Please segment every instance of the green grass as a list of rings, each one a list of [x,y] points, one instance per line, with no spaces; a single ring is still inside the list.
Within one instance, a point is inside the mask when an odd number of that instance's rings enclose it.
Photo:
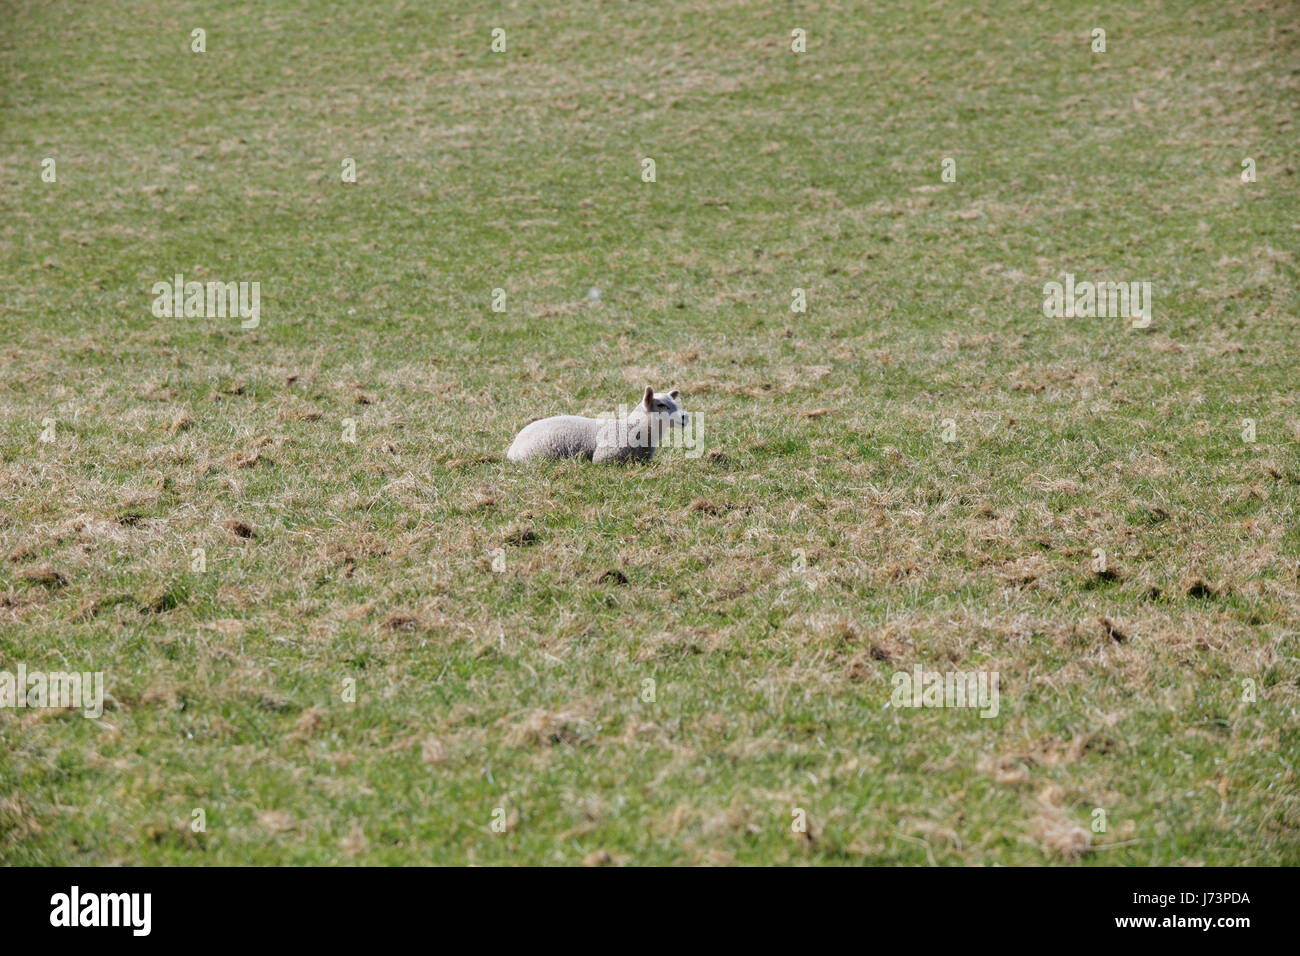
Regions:
[[[1291,5],[999,3],[824,4],[805,10],[708,0],[685,5],[368,3],[0,3],[0,669],[102,670],[114,703],[99,721],[56,710],[0,710],[0,863],[451,863],[1296,864],[1299,860],[1300,579],[1296,125],[1300,21]],[[647,467],[512,466],[503,451],[529,418],[631,405],[646,384],[677,389],[703,424],[704,456],[667,449]],[[1001,712],[889,708],[892,675],[914,667],[999,672]],[[1079,279],[1153,282],[1154,322],[1143,331],[1118,318],[1044,318],[1043,283]],[[179,271],[189,279],[261,282],[261,321],[154,318],[150,288]],[[1117,574],[1107,580],[1089,568],[1098,547]],[[792,809],[806,810],[812,834],[791,833]],[[188,52],[192,28],[206,29],[207,53]],[[808,53],[789,51],[793,28],[808,30]],[[1089,51],[1092,27],[1107,29],[1107,52]],[[490,52],[491,28],[507,29],[507,52]],[[793,288],[807,289],[808,312],[790,312]],[[642,158],[656,159],[657,183],[641,182]]]

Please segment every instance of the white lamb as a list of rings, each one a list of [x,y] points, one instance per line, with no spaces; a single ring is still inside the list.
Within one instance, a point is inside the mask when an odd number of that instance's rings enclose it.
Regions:
[[[550,417],[530,423],[520,431],[507,452],[508,459],[517,463],[537,459],[583,458],[597,462],[646,462],[652,458],[667,428],[685,428],[691,417],[678,405],[679,390],[656,394],[651,387],[647,387],[642,400],[625,419],[601,419],[567,415]]]

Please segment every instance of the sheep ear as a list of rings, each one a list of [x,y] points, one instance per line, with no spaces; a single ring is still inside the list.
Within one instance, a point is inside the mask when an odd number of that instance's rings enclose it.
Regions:
[[[647,385],[643,398],[642,403],[647,409],[651,408],[653,404],[654,392],[653,387]]]
[[[675,401],[679,398],[680,392],[676,388],[668,393],[670,398],[671,398]]]

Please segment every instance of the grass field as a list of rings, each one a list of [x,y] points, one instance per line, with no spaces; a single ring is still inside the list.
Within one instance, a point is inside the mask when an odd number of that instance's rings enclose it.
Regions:
[[[1290,3],[895,3],[481,4],[395,2],[0,3],[0,669],[103,671],[109,706],[99,720],[60,708],[0,710],[0,863],[461,863],[1300,864],[1300,524],[1297,123],[1300,11]],[[678,389],[701,425],[702,456],[666,449],[649,466],[511,465],[503,452],[530,418],[631,406],[646,384]],[[891,707],[891,679],[916,668],[998,673],[1001,710]],[[1152,282],[1152,320],[1044,316],[1044,283],[1076,279]],[[260,319],[155,317],[153,286],[180,273],[192,281],[260,282]]]

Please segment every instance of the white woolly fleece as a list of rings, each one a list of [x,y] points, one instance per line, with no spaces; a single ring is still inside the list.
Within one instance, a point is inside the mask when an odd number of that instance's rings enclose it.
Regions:
[[[642,402],[624,419],[601,419],[567,415],[549,417],[531,423],[521,430],[507,452],[508,460],[520,462],[541,458],[555,459],[582,458],[596,462],[647,462],[653,457],[665,428],[684,427],[689,418],[676,401],[677,392],[655,393],[648,387]]]

